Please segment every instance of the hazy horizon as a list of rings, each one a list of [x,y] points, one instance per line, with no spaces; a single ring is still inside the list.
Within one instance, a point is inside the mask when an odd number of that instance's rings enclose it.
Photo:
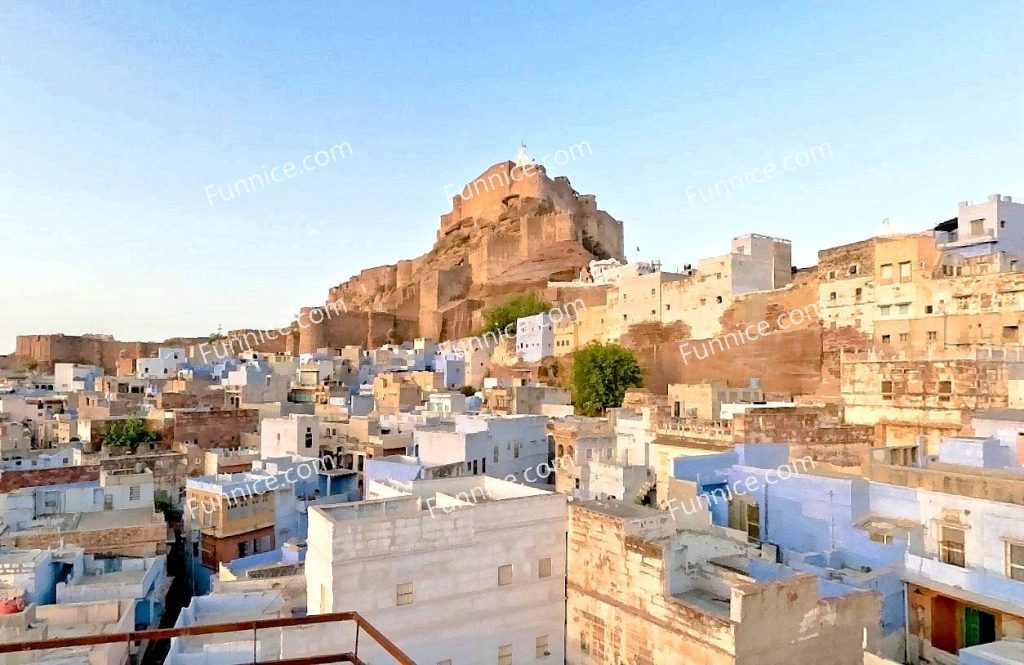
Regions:
[[[535,159],[586,141],[593,153],[549,168],[549,176],[567,175],[577,191],[596,195],[599,207],[624,223],[628,259],[660,259],[668,269],[727,252],[731,237],[752,232],[792,239],[796,266],[814,265],[817,250],[874,236],[888,217],[894,230],[921,231],[955,215],[957,203],[998,193],[1024,199],[1021,14],[1019,2],[816,5],[727,6],[716,3],[642,3],[627,7],[569,2],[553,8],[459,5],[414,14],[403,7],[344,6],[328,3],[247,7],[237,12],[199,6],[83,5],[8,3],[0,32],[0,234],[8,279],[0,292],[0,354],[13,352],[16,334],[99,333],[127,341],[158,341],[237,328],[271,328],[289,324],[299,307],[324,303],[329,288],[364,269],[427,253],[452,191],[498,161],[514,158],[522,140]],[[230,200],[209,193],[256,174],[272,174],[291,161],[298,172]],[[303,171],[302,159],[347,143],[350,153]],[[826,144],[830,154],[791,171],[782,167],[789,158]],[[693,196],[729,179],[745,183],[723,196]],[[780,173],[762,184],[747,177],[770,164]],[[984,33],[965,49],[967,31]],[[444,38],[458,25],[460,39]]]

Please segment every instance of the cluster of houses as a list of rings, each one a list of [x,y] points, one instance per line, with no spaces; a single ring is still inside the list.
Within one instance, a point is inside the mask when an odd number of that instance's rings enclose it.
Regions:
[[[982,205],[961,204],[958,217],[922,234],[892,235],[822,251],[816,281],[795,285],[788,241],[753,234],[736,238],[730,253],[671,274],[656,263],[595,262],[565,289],[602,294],[570,316],[539,315],[519,320],[517,337],[495,346],[467,339],[456,345],[426,339],[374,348],[326,348],[299,355],[246,349],[210,363],[196,347],[162,347],[153,357],[118,363],[113,376],[99,366],[57,362],[51,372],[0,373],[0,661],[140,663],[156,646],[142,641],[6,654],[3,645],[174,626],[295,618],[297,623],[258,633],[183,631],[166,648],[165,663],[199,665],[306,658],[351,650],[359,636],[301,618],[355,610],[419,664],[537,663],[604,664],[962,663],[968,665],[1024,662],[1024,365],[1017,344],[1024,311],[1024,282],[1016,268],[1023,206],[999,196]],[[724,312],[750,294],[790,294],[811,284],[816,295],[818,339],[847,333],[859,348],[819,357],[820,390],[781,390],[762,379],[788,366],[731,368],[722,376],[669,382],[665,390],[633,390],[603,417],[580,416],[545,362],[594,341],[620,340],[641,324],[689,324],[692,339],[720,334]],[[129,443],[110,434],[128,420],[151,434]],[[392,662],[384,647],[362,644],[362,662]]]

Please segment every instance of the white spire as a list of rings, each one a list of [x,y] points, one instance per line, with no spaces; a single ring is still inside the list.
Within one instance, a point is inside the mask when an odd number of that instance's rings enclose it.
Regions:
[[[530,164],[534,164],[534,160],[530,157],[526,150],[525,142],[522,142],[518,154],[516,158],[516,166],[523,167]]]

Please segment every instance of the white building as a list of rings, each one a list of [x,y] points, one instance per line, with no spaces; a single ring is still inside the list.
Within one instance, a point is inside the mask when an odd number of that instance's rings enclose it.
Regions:
[[[444,383],[444,387],[450,390],[456,390],[466,385],[465,358],[463,354],[456,352],[444,352],[439,350],[435,353],[433,363],[434,371],[442,373]]]
[[[156,357],[137,359],[136,364],[136,374],[137,378],[160,379],[175,378],[178,370],[187,363],[187,355],[184,348],[160,347]]]
[[[532,415],[493,416],[489,415],[459,415],[455,420],[415,429],[413,433],[413,454],[424,467],[442,466],[462,462],[471,474],[485,474],[501,478],[512,476],[522,481],[527,471],[532,469],[533,475],[525,479],[530,483],[545,475],[537,472],[550,458],[545,416]]]
[[[548,314],[543,313],[517,319],[516,346],[517,355],[525,362],[539,362],[542,358],[554,355],[554,328]]]
[[[104,369],[93,365],[83,365],[72,363],[54,363],[54,389],[59,392],[84,391],[90,391],[95,390],[95,379],[104,375]]]
[[[305,567],[310,614],[347,610],[358,611],[418,663],[563,663],[567,514],[566,497],[489,477],[478,476],[397,484],[369,483],[367,501],[310,508],[308,551]],[[365,660],[376,663],[377,654],[368,650]]]
[[[1011,197],[992,193],[985,202],[976,204],[965,201],[960,202],[957,217],[938,225],[934,230],[938,249],[963,258],[967,258],[1004,252],[1012,257],[1011,262],[1024,258],[1024,204],[1013,202]]]
[[[263,419],[260,424],[261,456],[265,458],[272,457],[320,457],[320,423],[316,416],[293,414],[287,417]]]

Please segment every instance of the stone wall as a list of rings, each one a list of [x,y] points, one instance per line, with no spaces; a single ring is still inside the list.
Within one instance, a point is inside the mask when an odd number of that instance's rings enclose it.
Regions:
[[[39,371],[52,371],[55,362],[70,362],[102,366],[107,374],[116,374],[118,358],[123,354],[126,358],[136,359],[154,356],[160,346],[186,346],[208,341],[204,338],[176,339],[172,345],[168,342],[122,342],[109,338],[73,336],[58,334],[46,335],[21,335],[16,338],[16,354],[32,359],[39,363]]]
[[[194,411],[175,411],[174,416],[173,429],[170,436],[172,441],[193,444],[205,449],[219,447],[228,447],[240,445],[242,433],[257,433],[259,424],[259,412],[254,409],[234,409],[228,410]]]
[[[17,471],[0,471],[0,492],[9,492],[26,487],[34,487],[86,481],[98,480],[100,468],[98,465],[83,465],[46,469],[36,469]]]
[[[155,521],[144,526],[114,527],[104,529],[36,532],[26,532],[2,538],[2,544],[24,549],[38,549],[57,548],[68,545],[76,545],[82,547],[87,554],[141,557],[150,557],[166,553],[167,525],[162,521]]]
[[[830,417],[821,410],[804,407],[787,408],[750,409],[733,417],[733,440],[737,443],[789,443],[791,457],[796,458],[810,457],[814,460],[838,466],[860,466],[865,460],[868,450],[875,445],[876,435],[874,426],[842,424],[840,417]]]

